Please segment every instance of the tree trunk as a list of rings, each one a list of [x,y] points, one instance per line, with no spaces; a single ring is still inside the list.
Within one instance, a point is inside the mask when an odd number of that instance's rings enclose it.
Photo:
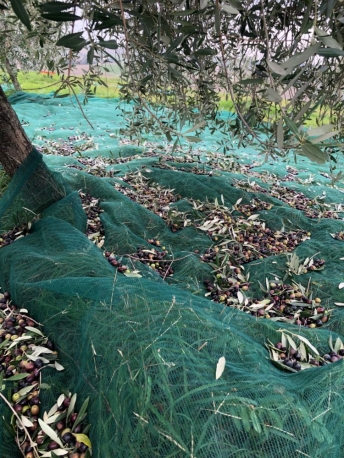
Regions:
[[[25,133],[16,114],[7,99],[0,85],[0,137],[1,141],[0,146],[0,162],[6,172],[11,176],[13,176],[17,169],[25,160],[33,148],[31,143]]]
[[[39,214],[46,208],[66,195],[63,180],[49,170],[44,161],[42,156],[33,146],[26,135],[15,112],[6,97],[0,85],[0,163],[9,175],[13,176],[20,166],[21,166],[16,184],[12,189],[12,193],[6,197],[5,201],[7,210],[10,214],[15,213],[19,215],[28,210],[32,213]]]
[[[6,55],[5,57],[5,64],[6,70],[16,91],[22,91],[22,89],[19,82],[17,78],[17,71],[11,64]]]

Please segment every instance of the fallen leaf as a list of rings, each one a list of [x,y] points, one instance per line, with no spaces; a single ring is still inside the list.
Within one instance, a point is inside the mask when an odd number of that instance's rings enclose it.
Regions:
[[[226,361],[225,358],[226,357],[220,357],[217,364],[216,371],[216,380],[220,378],[224,370]]]

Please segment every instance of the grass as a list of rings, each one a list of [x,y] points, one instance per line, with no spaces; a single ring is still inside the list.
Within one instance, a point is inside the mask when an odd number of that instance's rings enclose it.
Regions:
[[[60,86],[61,82],[59,76],[43,74],[38,72],[24,72],[18,71],[18,79],[23,91],[40,94],[48,94],[56,91]],[[117,98],[120,96],[119,91],[119,86],[120,78],[112,73],[108,77],[106,73],[102,77],[103,81],[107,84],[107,87],[100,85],[96,85],[96,96],[102,98]],[[229,111],[234,111],[233,101],[226,99],[225,93],[221,92],[220,96],[219,109]],[[305,121],[304,125],[308,127],[318,125],[317,121],[319,118],[319,110],[317,110]],[[330,123],[330,118],[326,115],[320,124],[326,124]],[[82,91],[77,85],[73,88],[77,94],[81,93]],[[69,93],[67,89],[59,92],[60,95],[67,94]],[[1,80],[1,73],[0,75],[0,82]]]
[[[61,86],[60,77],[56,75],[52,75],[42,74],[38,72],[18,72],[18,79],[23,91],[41,94],[48,94],[57,90]],[[118,88],[119,78],[115,76],[108,76],[105,74],[102,78],[108,87],[98,85],[96,91],[96,96],[103,98],[115,98],[119,97],[119,92]],[[76,93],[82,92],[78,86],[75,86],[74,89]],[[67,89],[58,93],[61,95],[69,93]]]

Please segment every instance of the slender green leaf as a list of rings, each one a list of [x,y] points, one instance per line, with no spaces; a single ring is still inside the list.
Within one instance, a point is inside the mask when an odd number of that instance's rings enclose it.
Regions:
[[[5,380],[7,381],[17,381],[25,379],[25,378],[31,374],[28,373],[19,373],[21,374],[17,374],[10,377]]]
[[[67,48],[71,49],[75,51],[80,51],[86,45],[86,41],[82,36],[83,32],[79,32],[75,33],[72,33],[60,38],[55,45],[59,46],[63,46]]]
[[[92,448],[92,445],[90,440],[88,436],[87,435],[78,433],[79,434],[74,433],[73,434],[77,441],[86,445],[90,448]]]
[[[304,14],[300,30],[300,33],[301,35],[307,32],[308,32],[309,28],[313,25],[313,22],[308,20],[310,19],[309,18],[310,12],[313,6],[313,2],[311,1],[309,1],[307,7],[307,8]]]
[[[315,25],[314,29],[318,37],[324,45],[330,48],[342,50],[342,46],[339,44],[337,40],[336,40],[331,36],[327,33],[322,30],[316,26]]]
[[[39,418],[38,420],[40,427],[44,433],[52,439],[52,440],[56,442],[63,448],[63,445],[59,437],[55,431],[52,428]]]
[[[344,50],[340,49],[330,48],[322,48],[317,51],[317,55],[324,57],[339,57],[344,56]]]
[[[83,403],[80,409],[77,417],[74,423],[73,428],[73,429],[84,420],[87,410],[89,402],[89,397],[87,397]]]
[[[82,19],[81,16],[79,16],[75,14],[67,12],[56,12],[52,13],[42,13],[42,17],[48,20],[59,22],[70,21],[76,21]]]
[[[320,47],[319,43],[316,44],[311,46],[301,53],[297,53],[286,61],[286,62],[279,64],[285,68],[293,68],[303,63],[313,56],[317,53]]]
[[[263,78],[256,78],[254,79],[247,79],[241,80],[236,83],[236,85],[246,85],[257,84],[261,84],[265,81],[264,80]]]
[[[332,351],[334,351],[333,342],[332,334],[331,336],[330,334],[329,341],[329,346]]]
[[[335,131],[329,132],[318,137],[314,139],[312,139],[309,141],[313,144],[316,144],[327,140],[341,133],[337,130]]]
[[[295,350],[297,349],[297,346],[295,342],[289,334],[286,334],[286,337],[288,341],[290,346]]]
[[[334,350],[337,354],[338,352],[342,347],[342,342],[340,338],[338,337],[336,340],[334,348]]]
[[[327,0],[326,3],[326,17],[329,18],[331,17],[333,11],[334,5],[336,0]]]
[[[183,10],[173,11],[169,13],[173,16],[183,17],[184,16],[189,16],[193,14],[198,11],[195,9],[190,9],[186,10]]]
[[[304,142],[301,146],[302,150],[302,154],[309,158],[311,161],[316,162],[319,164],[323,164],[329,160],[327,153],[323,152],[320,148],[313,144],[309,142]]]
[[[74,393],[71,398],[68,408],[67,413],[67,420],[74,410],[75,405],[76,403],[77,395],[78,394]]]
[[[245,406],[244,406],[240,408],[240,418],[241,416],[243,426],[246,432],[249,432],[251,429],[250,418],[248,412],[248,408]]]
[[[287,75],[287,71],[280,65],[271,61],[267,60],[267,63],[270,68],[272,71],[272,72],[277,74],[283,76]]]
[[[295,123],[301,119],[305,114],[311,105],[312,104],[312,99],[305,103],[305,104],[299,112],[294,118],[293,120]]]
[[[202,121],[196,124],[192,127],[188,129],[188,130],[184,132],[184,134],[189,133],[198,129],[200,129],[206,125],[206,122],[204,121]]]
[[[184,138],[189,142],[201,142],[201,139],[199,137],[193,136],[185,136]]]
[[[286,116],[284,116],[284,119],[289,130],[294,133],[297,137],[299,136],[299,132],[298,127],[291,119]]]
[[[52,13],[61,12],[71,8],[75,5],[72,3],[57,1],[52,1],[50,2],[44,3],[39,6],[40,9],[42,13]]]
[[[297,336],[299,339],[300,340],[306,344],[316,355],[319,355],[319,353],[317,349],[309,342],[309,340],[304,337],[300,335],[297,335]]]
[[[283,119],[281,118],[278,123],[277,128],[277,144],[279,149],[283,149],[284,134],[283,127]]]
[[[328,125],[324,125],[317,127],[312,127],[307,130],[307,135],[312,136],[317,136],[325,134],[329,132],[333,129],[334,125],[332,124],[326,124]]]
[[[98,44],[99,46],[110,49],[117,49],[119,47],[117,41],[115,40],[108,40],[106,41],[99,41]]]
[[[266,91],[266,95],[269,101],[270,100],[271,102],[280,103],[282,100],[282,96],[281,98],[280,94],[271,88],[267,88]]]
[[[11,0],[11,5],[15,14],[20,20],[27,28],[30,32],[32,30],[29,16],[23,4],[22,0]]]
[[[203,49],[196,50],[196,51],[192,53],[192,55],[197,57],[198,56],[210,56],[218,54],[216,53],[218,52],[214,49],[210,48],[201,48]]]
[[[30,326],[26,326],[25,329],[36,334],[38,334],[43,337],[44,337],[44,335],[38,328]]]
[[[232,6],[224,4],[223,3],[221,7],[222,9],[222,10],[229,14],[233,14],[235,15],[239,14],[239,10]]]
[[[298,89],[291,100],[290,99],[289,105],[293,104],[303,93],[309,86],[312,83],[310,82],[306,82],[306,83],[302,85],[302,87]]]

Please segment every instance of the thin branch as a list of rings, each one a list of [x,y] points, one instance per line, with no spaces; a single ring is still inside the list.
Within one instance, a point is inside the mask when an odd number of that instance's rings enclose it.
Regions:
[[[222,37],[222,32],[220,32],[219,38],[222,62],[224,70],[227,83],[227,87],[232,99],[233,104],[236,111],[241,121],[252,136],[254,138],[262,145],[265,145],[266,143],[260,139],[257,135],[251,128],[248,124],[240,110],[236,102],[236,100],[232,85],[231,84],[228,73],[226,62]],[[216,0],[216,4],[218,9],[220,8],[219,0]]]

